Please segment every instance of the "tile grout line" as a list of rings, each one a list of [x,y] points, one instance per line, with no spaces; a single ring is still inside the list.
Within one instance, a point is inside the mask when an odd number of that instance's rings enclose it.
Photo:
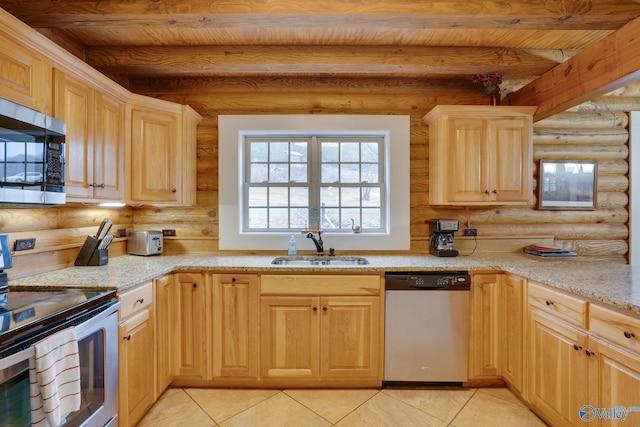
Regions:
[[[443,422],[448,424],[449,426],[449,423],[441,418],[428,412],[427,412],[421,408],[415,406],[395,396],[385,393],[384,392],[385,396],[386,396],[417,410],[425,414]],[[382,393],[384,389],[381,389]],[[459,413],[456,413],[456,417],[457,415]]]
[[[199,404],[198,403],[187,391],[185,387],[180,387],[180,388],[194,403],[205,415],[213,422],[215,427],[219,427],[221,425],[214,419],[213,419],[211,415]]]
[[[462,406],[451,420],[448,425],[448,426],[455,427],[454,423],[455,419],[459,416],[464,409],[471,401],[476,395],[480,389],[481,388],[474,388],[474,391],[470,397]]]
[[[328,422],[331,426],[335,426],[341,421],[351,414],[370,400],[377,396],[381,392],[380,388],[375,394],[350,411],[334,423],[324,417],[320,414],[305,405],[304,404],[288,394],[287,394],[285,390],[281,391],[293,400],[301,405],[305,408],[322,418],[324,420]]]

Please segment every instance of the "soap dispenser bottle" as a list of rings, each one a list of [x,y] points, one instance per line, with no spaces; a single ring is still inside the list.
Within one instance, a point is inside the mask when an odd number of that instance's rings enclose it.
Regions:
[[[296,256],[297,252],[296,246],[296,242],[294,237],[293,234],[290,238],[289,242],[288,251],[288,256]]]

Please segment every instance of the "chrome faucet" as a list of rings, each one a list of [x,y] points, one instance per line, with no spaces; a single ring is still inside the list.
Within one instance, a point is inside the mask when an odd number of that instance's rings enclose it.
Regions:
[[[319,256],[323,256],[324,254],[323,245],[322,234],[322,230],[318,230],[318,238],[317,240],[312,232],[308,232],[306,237],[312,239],[313,243],[315,244],[317,253],[316,255]]]

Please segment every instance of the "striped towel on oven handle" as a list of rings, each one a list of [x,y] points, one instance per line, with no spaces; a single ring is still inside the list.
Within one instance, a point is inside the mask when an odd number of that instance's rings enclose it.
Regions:
[[[32,425],[38,427],[57,427],[64,423],[68,414],[80,409],[80,373],[78,347],[75,328],[71,327],[58,332],[47,337],[34,345],[34,356],[30,358],[29,367]]]

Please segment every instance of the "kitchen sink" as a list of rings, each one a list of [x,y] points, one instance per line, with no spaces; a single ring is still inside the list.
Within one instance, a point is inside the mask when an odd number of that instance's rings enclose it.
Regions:
[[[357,256],[283,256],[281,257],[277,257],[272,260],[271,264],[279,265],[302,266],[321,266],[323,265],[330,266],[367,265],[370,263],[366,258]]]

